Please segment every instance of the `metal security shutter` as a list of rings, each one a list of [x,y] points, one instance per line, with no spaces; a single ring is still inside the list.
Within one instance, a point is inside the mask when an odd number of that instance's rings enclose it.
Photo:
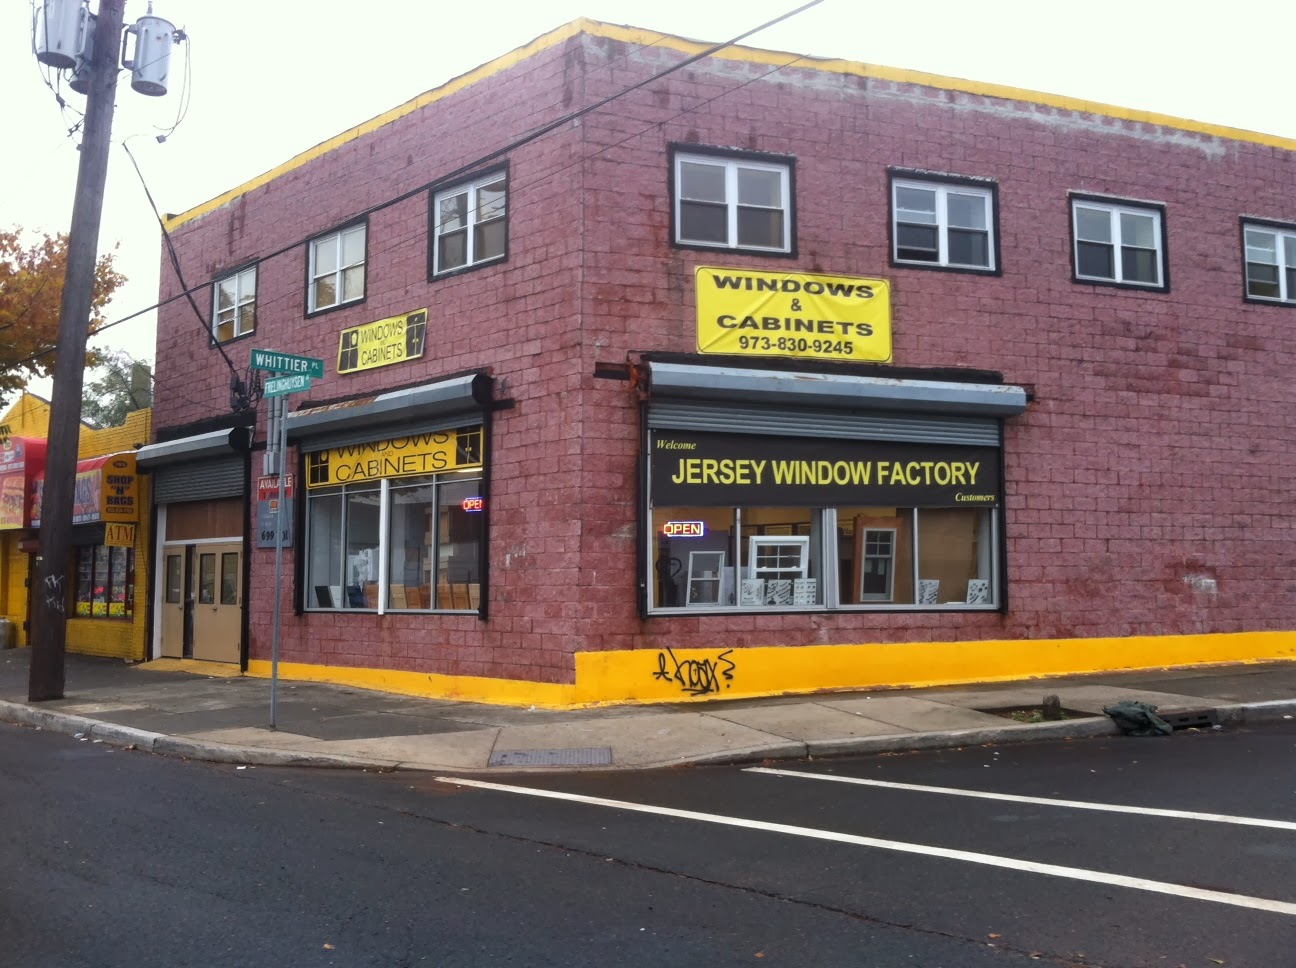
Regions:
[[[993,417],[965,417],[947,414],[909,414],[885,412],[863,413],[859,412],[765,407],[748,403],[708,403],[661,400],[649,404],[647,420],[649,428],[779,436],[874,440],[1000,447],[1000,420]]]
[[[476,426],[482,424],[482,415],[478,413],[461,413],[441,419],[400,425],[383,429],[371,429],[356,431],[346,431],[299,439],[296,444],[302,453],[309,453],[354,445],[367,444],[390,437],[403,437],[449,430],[466,426]]]
[[[245,493],[245,458],[239,454],[218,460],[158,467],[153,476],[153,492],[155,504],[161,504],[234,497],[242,497]]]

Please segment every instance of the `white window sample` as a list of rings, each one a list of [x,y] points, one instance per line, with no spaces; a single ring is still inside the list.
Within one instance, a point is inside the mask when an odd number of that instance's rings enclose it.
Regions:
[[[782,164],[700,155],[677,154],[675,158],[675,222],[677,243],[732,249],[784,252],[791,251],[790,167]]]
[[[863,557],[859,598],[860,602],[871,601],[891,602],[894,596],[894,564],[896,549],[896,529],[866,529],[863,539]]]
[[[225,342],[255,331],[256,322],[256,267],[252,266],[218,279],[214,285],[213,323],[212,327],[213,337],[216,342]]]
[[[363,299],[365,290],[366,224],[359,224],[312,240],[309,245],[309,272],[308,313]]]
[[[1075,271],[1077,279],[1103,281],[1132,285],[1163,287],[1165,278],[1161,212],[1151,208],[1076,199],[1072,201],[1073,215]]]
[[[434,232],[433,257],[433,275],[503,258],[506,252],[507,228],[507,182],[505,174],[498,172],[479,180],[436,194],[433,203]]]
[[[897,178],[892,184],[893,240],[895,261],[961,268],[994,269],[993,207],[991,191],[965,185]]]
[[[1296,228],[1283,229],[1247,224],[1244,228],[1246,283],[1246,295],[1251,298],[1296,303]]]
[[[691,551],[689,557],[687,584],[688,592],[687,603],[690,606],[722,604],[723,574],[725,555],[724,551]]]

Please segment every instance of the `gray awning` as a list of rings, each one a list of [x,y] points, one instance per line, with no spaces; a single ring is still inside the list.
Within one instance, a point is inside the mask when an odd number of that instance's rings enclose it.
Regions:
[[[491,404],[493,381],[487,374],[479,372],[418,386],[324,406],[303,408],[287,415],[287,434],[290,441],[351,431],[378,432],[386,429],[481,412]]]
[[[250,446],[252,431],[251,427],[237,427],[177,439],[145,446],[136,451],[136,462],[138,467],[147,469],[170,464],[224,458],[236,453],[246,452]]]
[[[831,409],[881,410],[1005,417],[1021,414],[1028,403],[1025,389],[1011,385],[927,381],[832,374],[761,370],[676,363],[650,362],[650,397],[713,401],[729,401]]]

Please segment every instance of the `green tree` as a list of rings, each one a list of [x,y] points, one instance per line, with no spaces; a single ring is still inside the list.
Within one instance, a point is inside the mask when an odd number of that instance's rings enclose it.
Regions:
[[[41,235],[35,245],[24,245],[22,228],[0,231],[0,404],[10,394],[22,388],[31,378],[51,375],[55,361],[62,294],[66,269],[68,238],[66,234],[51,236]],[[105,324],[103,312],[112,294],[127,280],[113,268],[113,255],[100,257],[96,266],[88,331],[93,333]]]
[[[99,350],[92,353],[96,363],[84,387],[81,420],[97,428],[119,426],[125,421],[126,413],[152,406],[153,373],[149,364],[139,361],[126,352],[118,350]]]

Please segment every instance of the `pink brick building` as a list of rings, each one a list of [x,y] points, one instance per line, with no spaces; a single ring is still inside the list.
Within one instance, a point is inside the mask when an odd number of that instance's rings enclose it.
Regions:
[[[139,456],[154,472],[159,513],[153,654],[218,658],[265,671],[276,590],[284,612],[280,658],[296,673],[439,693],[552,703],[748,694],[1296,655],[1290,512],[1296,466],[1290,374],[1296,361],[1296,142],[947,78],[739,49],[663,74],[702,47],[647,32],[578,20],[169,221],[183,271],[212,327],[205,342],[183,300],[160,311],[154,419],[158,441]],[[277,590],[264,459],[271,399],[231,413],[229,360],[244,379],[254,348],[324,359],[325,376],[288,399],[293,535]],[[164,258],[162,299],[183,288]]]

